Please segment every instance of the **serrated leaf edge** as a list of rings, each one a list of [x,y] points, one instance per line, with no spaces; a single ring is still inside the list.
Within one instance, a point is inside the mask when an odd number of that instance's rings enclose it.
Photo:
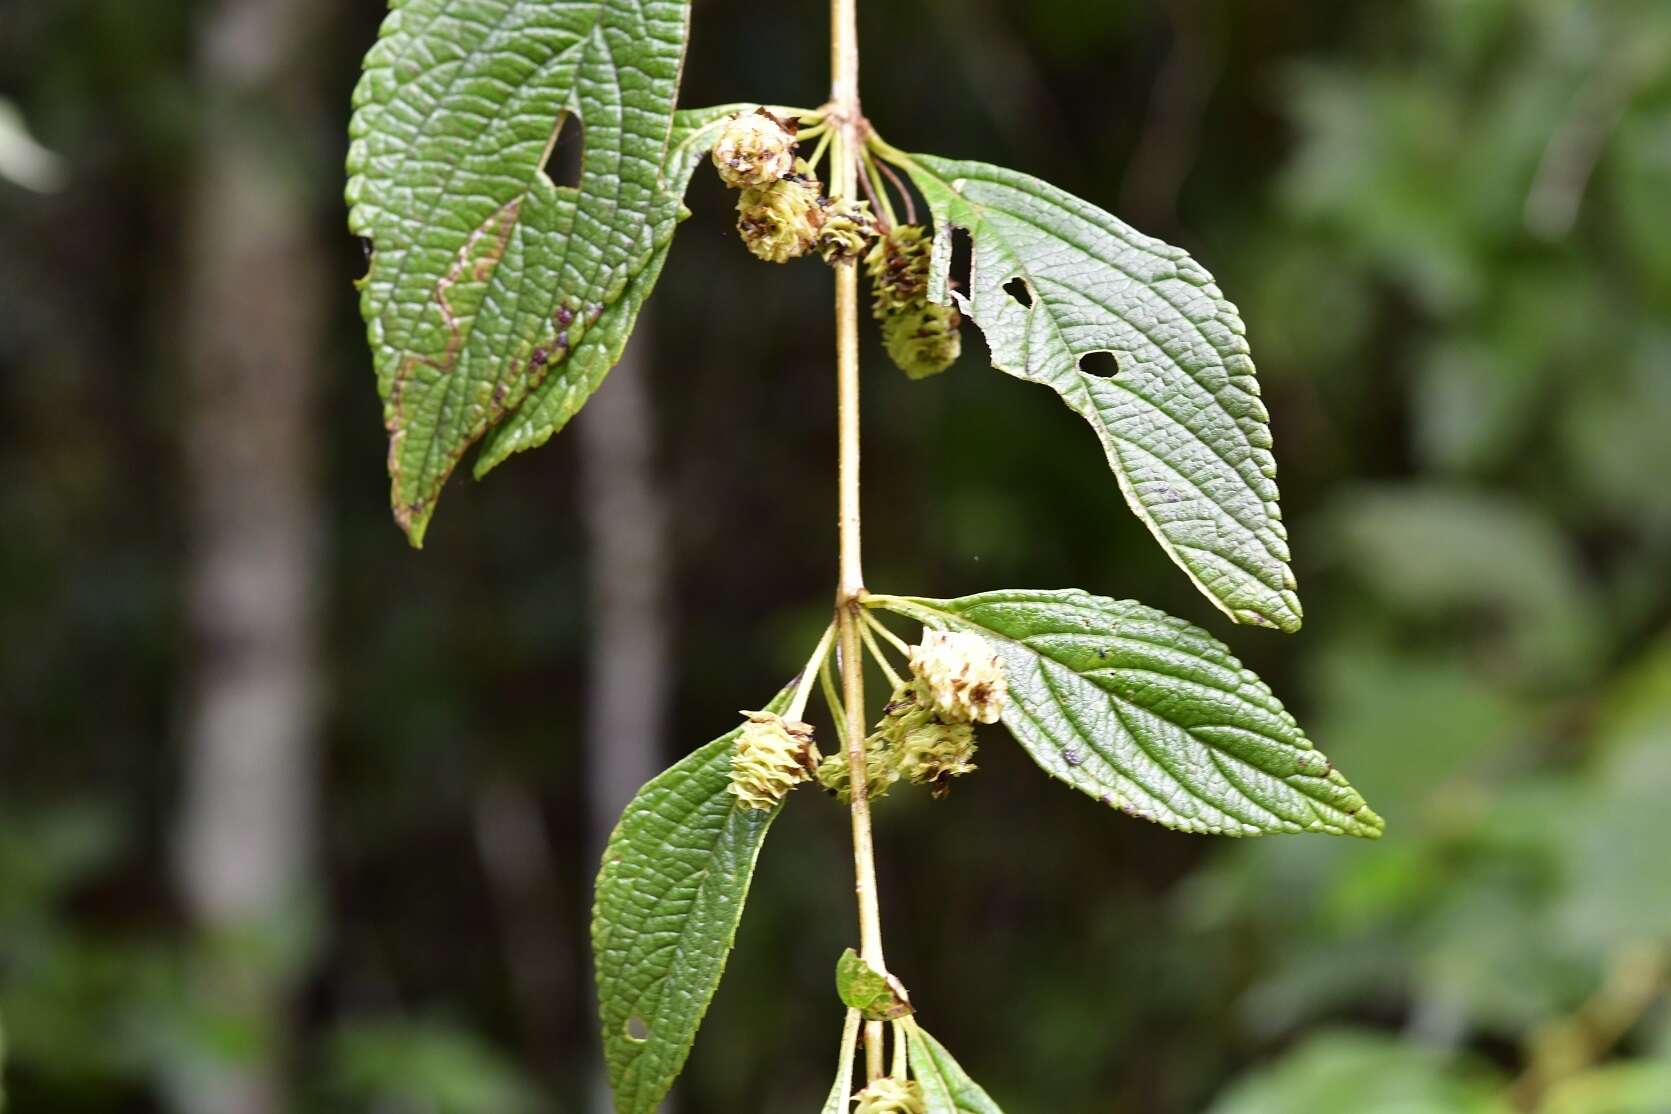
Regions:
[[[1355,829],[1322,822],[1306,828],[1292,823],[1273,829],[1246,823],[1240,828],[1224,827],[1181,818],[1175,823],[1156,822],[1173,830],[1194,834],[1249,838],[1288,834],[1321,834],[1378,839],[1384,834],[1385,820],[1365,802],[1349,818],[1361,827]],[[931,629],[964,629],[1017,647],[1036,656],[1037,651],[998,631],[969,620],[942,607],[955,601],[918,597],[872,596],[867,603],[920,622]],[[1011,698],[1002,719],[1023,749],[1047,775],[1106,805],[1140,819],[1156,819],[1141,812],[1109,790],[1094,795],[1043,764],[1021,740],[1011,721],[1022,713],[1016,701]],[[1063,596],[1079,596],[1116,605],[1130,603],[1178,623],[1186,622],[1134,601],[1118,601],[1076,589],[1056,591]],[[1330,762],[1322,778],[1339,787],[1351,790],[1362,801],[1362,796]],[[1226,667],[1250,673],[1225,647]],[[1274,695],[1262,680],[1256,681],[1261,691],[1275,701]],[[1199,797],[1195,798],[1215,811],[1223,811],[1221,807]],[[1307,748],[1327,760],[1306,737]]]

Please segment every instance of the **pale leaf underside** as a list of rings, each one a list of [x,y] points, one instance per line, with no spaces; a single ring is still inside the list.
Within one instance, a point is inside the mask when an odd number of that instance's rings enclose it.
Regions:
[[[1140,604],[1078,592],[1014,590],[947,600],[881,598],[881,605],[933,628],[974,631],[990,641],[1004,662],[1009,689],[1003,722],[1044,771],[1112,807],[1177,830],[1240,836],[1304,831],[1378,838],[1384,823],[1307,737],[1262,681],[1240,665],[1224,645],[1199,628]]]
[[[938,229],[929,296],[942,303],[954,299],[985,333],[996,368],[1050,387],[1094,427],[1130,507],[1207,596],[1236,621],[1293,631],[1302,619],[1280,511],[1268,419],[1238,313],[1201,266],[1184,252],[1132,229],[1098,208],[1031,176],[985,164],[913,154],[906,167],[929,203]],[[968,291],[950,290],[951,228],[967,229],[973,245]],[[1112,353],[1119,371],[1108,376],[1081,361],[1100,353]]]

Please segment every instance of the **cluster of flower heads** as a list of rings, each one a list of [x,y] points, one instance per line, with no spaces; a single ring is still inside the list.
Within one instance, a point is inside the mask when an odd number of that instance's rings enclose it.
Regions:
[[[829,198],[809,165],[795,156],[797,124],[762,109],[734,116],[719,136],[711,157],[724,183],[741,192],[738,202],[738,229],[749,250],[764,261],[782,264],[816,250],[828,263],[843,263],[858,259],[878,233],[868,202]]]
[[[889,1076],[878,1078],[855,1096],[857,1103],[853,1114],[925,1114],[926,1104],[921,1086],[913,1080],[902,1080]]]
[[[758,810],[773,809],[790,790],[813,778],[819,762],[811,725],[798,721],[787,721],[777,714],[761,711],[744,711],[745,721],[738,738],[732,762],[730,789],[743,807]]]
[[[926,631],[921,644],[910,649],[911,678],[896,688],[874,732],[866,741],[867,797],[883,797],[899,779],[930,787],[933,797],[943,797],[950,791],[952,779],[974,771],[974,723],[997,723],[1007,700],[1007,686],[1002,662],[985,639],[973,633]],[[827,756],[816,769],[819,783],[843,801],[851,798],[851,776],[845,754]]]
[[[933,238],[919,225],[897,225],[883,233],[868,201],[827,197],[811,165],[796,156],[798,123],[781,118],[763,108],[734,116],[718,137],[711,158],[724,183],[741,192],[737,203],[739,233],[750,251],[761,260],[781,264],[815,251],[828,263],[842,266],[864,259],[873,286],[875,318],[881,323],[885,347],[892,361],[915,380],[949,369],[961,352],[961,315],[954,307],[937,305],[926,297]]]

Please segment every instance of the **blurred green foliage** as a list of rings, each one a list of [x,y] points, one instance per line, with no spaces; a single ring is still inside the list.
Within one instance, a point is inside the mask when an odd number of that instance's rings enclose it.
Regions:
[[[994,735],[973,778],[944,803],[888,802],[877,822],[891,958],[930,1026],[1010,1110],[1271,1114],[1661,1114],[1671,1106],[1671,806],[1671,19],[1664,0],[1293,0],[1000,4],[925,0],[864,7],[866,108],[897,145],[1001,162],[1044,176],[1192,249],[1242,305],[1269,401],[1309,625],[1294,639],[1224,629],[1131,523],[1084,433],[1035,389],[987,372],[975,338],[959,368],[928,386],[869,376],[867,535],[873,587],[948,595],[1003,586],[1066,586],[1150,601],[1219,632],[1270,682],[1390,822],[1384,841],[1192,841],[1111,816],[1046,782]],[[194,116],[191,1],[54,0],[0,16],[0,90],[72,169],[69,188],[48,198],[0,186],[0,1006],[15,1110],[160,1110],[179,1079],[251,1038],[191,1012],[184,971],[192,948],[167,869],[183,672],[177,307],[163,278],[177,265]],[[583,926],[591,870],[578,777],[586,618],[567,443],[451,495],[450,516],[415,557],[386,519],[379,420],[348,281],[364,266],[336,201],[348,91],[381,12],[346,4],[321,41],[311,204],[339,277],[319,408],[330,684],[319,915],[291,1059],[308,1109],[486,1114],[583,1108],[595,1062]],[[826,596],[832,549],[827,285],[816,268],[766,273],[735,250],[720,189],[701,180],[653,310],[663,469],[676,509],[679,751],[710,737],[794,670]],[[682,1110],[815,1108],[841,1022],[827,971],[852,934],[839,813],[790,808],[764,858],[734,964],[693,1058]],[[550,829],[566,937],[547,940],[557,968],[554,1028],[529,1028],[472,833],[476,789],[508,775],[536,793]],[[713,0],[698,6],[685,101],[819,101],[824,81],[819,11]],[[736,547],[741,523],[766,524],[794,544]]]

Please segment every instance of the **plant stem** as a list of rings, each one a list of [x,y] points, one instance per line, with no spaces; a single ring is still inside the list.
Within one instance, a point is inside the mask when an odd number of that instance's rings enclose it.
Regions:
[[[845,717],[845,737],[851,784],[851,820],[862,957],[876,970],[885,972],[865,763],[865,713],[860,601],[865,592],[861,557],[858,322],[859,308],[857,268],[850,264],[835,267],[839,450],[838,468],[840,553],[837,604]],[[831,0],[831,57],[832,79],[829,121],[839,140],[832,145],[832,197],[851,197],[857,183],[857,163],[864,139],[858,88],[859,49],[857,37],[856,0]],[[867,1079],[873,1080],[883,1074],[883,1025],[867,1022],[865,1039]]]

